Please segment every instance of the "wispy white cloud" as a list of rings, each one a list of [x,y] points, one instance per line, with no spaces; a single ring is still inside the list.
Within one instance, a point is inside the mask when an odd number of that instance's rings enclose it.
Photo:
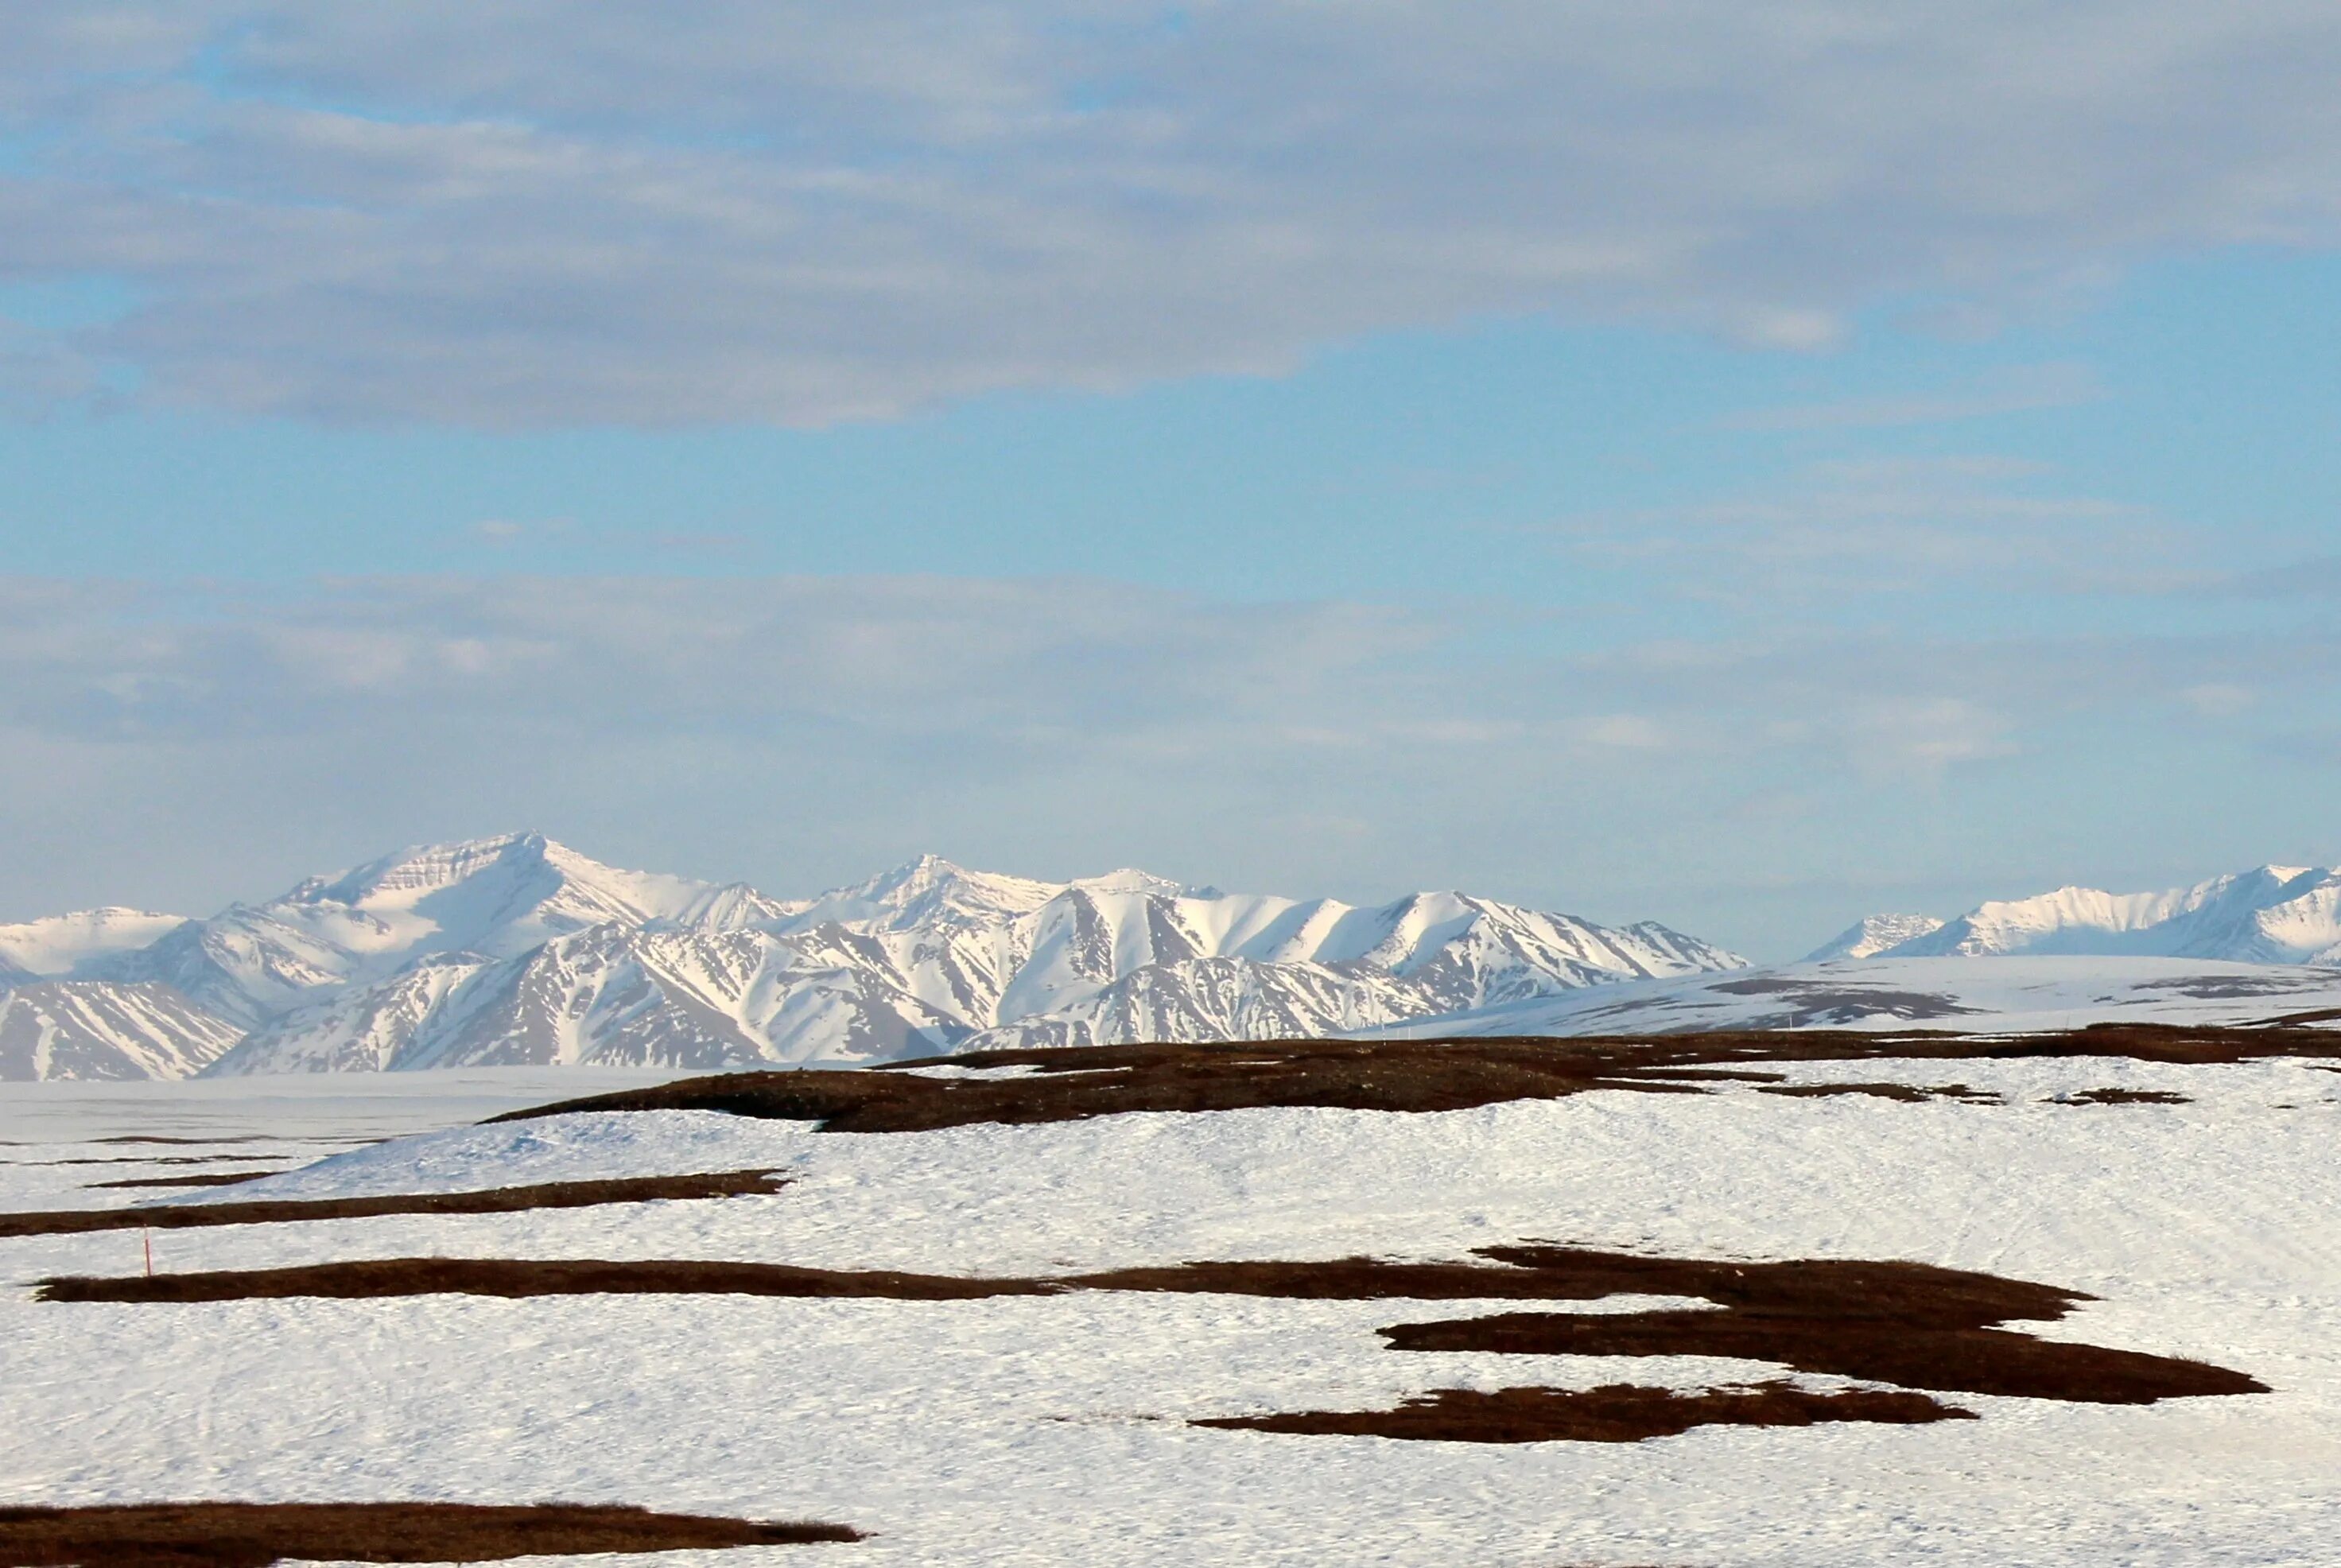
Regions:
[[[2017,412],[2078,406],[2101,400],[2107,393],[2094,372],[2084,364],[2058,363],[2027,367],[1997,375],[1988,381],[1945,392],[1867,397],[1821,403],[1752,411],[1727,419],[1726,428],[1754,431],[1832,431],[1892,428],[1950,423]]]
[[[104,274],[136,285],[119,320],[50,332],[63,362],[128,367],[143,400],[257,413],[487,425],[832,421],[881,416],[999,388],[1111,388],[1198,372],[1274,372],[1344,336],[1509,311],[1689,323],[1771,348],[1825,349],[1881,293],[1917,290],[1980,320],[2008,298],[2147,253],[2246,243],[2332,244],[2341,231],[2341,15],[2319,0],[2210,7],[2180,0],[2015,0],[1990,11],[1813,0],[1763,6],[1701,0],[1659,7],[1503,0],[1462,14],[1407,0],[1161,6],[1121,0],[970,6],[899,0],[849,6],[573,0],[317,7],[276,0],[16,0],[0,31],[0,273],[25,278]],[[2050,384],[1757,415],[1804,428],[1957,418],[2074,392]]]
[[[1490,606],[1441,615],[1333,601],[1253,605],[1084,581],[453,579],[356,580],[288,590],[0,580],[0,822],[15,851],[0,868],[0,912],[30,913],[71,896],[188,903],[248,892],[402,841],[528,824],[583,836],[615,858],[810,887],[927,847],[1046,872],[1156,859],[1175,875],[1366,894],[1450,880],[1624,918],[1652,914],[1741,937],[1713,908],[1654,902],[1654,878],[1693,865],[1708,883],[1877,852],[1905,857],[1909,791],[1997,802],[2001,832],[2028,819],[2005,799],[2067,774],[2097,789],[2127,735],[2142,749],[2123,790],[2152,793],[2173,739],[2282,750],[2341,710],[2341,635],[2291,625],[2224,635],[1950,637],[1872,627],[1627,641],[1589,654],[1483,637]]]
[[[1818,460],[1737,496],[1683,506],[1574,516],[1529,531],[1589,566],[1644,574],[1673,590],[1771,619],[1785,615],[1874,615],[1917,598],[1940,610],[1944,590],[1963,587],[2058,598],[2084,595],[2161,596],[2223,581],[2214,540],[2168,523],[2139,505],[2073,491],[2053,466],[2032,460],[1987,454]]]

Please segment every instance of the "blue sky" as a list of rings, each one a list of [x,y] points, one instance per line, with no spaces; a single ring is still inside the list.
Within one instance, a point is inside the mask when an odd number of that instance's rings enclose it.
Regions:
[[[2308,67],[2341,59],[2341,24],[2311,5],[2210,18],[2163,5],[1996,5],[1987,39],[1957,5],[1893,17],[1815,0],[1767,13],[1505,4],[1456,26],[1405,4],[868,9],[712,5],[682,26],[636,5],[390,5],[342,15],[258,4],[35,4],[0,27],[0,919],[101,900],[203,909],[410,841],[536,826],[606,858],[809,891],[922,851],[1047,876],[1132,862],[1200,882],[1364,898],[1449,884],[1610,919],[1650,918],[1782,958],[1873,908],[1956,909],[2068,881],[2153,886],[2270,860],[2338,861],[2341,604],[2341,119]]]

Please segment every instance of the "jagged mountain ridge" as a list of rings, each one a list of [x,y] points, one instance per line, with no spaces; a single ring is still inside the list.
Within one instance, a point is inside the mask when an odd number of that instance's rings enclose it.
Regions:
[[[1452,894],[1420,895],[1380,908],[1197,891],[1131,871],[1056,886],[991,877],[929,860],[749,927],[602,925],[553,939],[513,960],[411,970],[265,1024],[216,1069],[222,1073],[555,1062],[716,1067],[766,1061],[875,1060],[1041,1037],[1074,1043],[1330,1033],[1624,978],[1733,966],[1738,958],[1654,925],[1618,931]]]
[[[1966,914],[1878,953],[1890,958],[2047,956],[2152,957],[2282,965],[2341,963],[2341,870],[2270,865],[2177,888],[2127,895],[2071,886],[2024,899],[1986,902]]]
[[[13,976],[31,979],[65,978],[98,957],[147,947],[186,921],[184,917],[111,907],[0,926],[0,984]]]
[[[1184,887],[1133,869],[1061,884],[967,870],[932,856],[814,898],[782,901],[747,887],[613,869],[536,834],[411,849],[202,920],[108,908],[0,928],[0,1077],[107,1077],[560,1063],[713,1067],[817,1060],[870,1061],[986,1047],[1350,1034],[1395,1027],[1559,1029],[1639,1018],[1641,986],[1606,1000],[1586,991],[1619,980],[1684,980],[1687,1019],[1746,1010],[1715,998],[1773,995],[1773,971],[1734,977],[1739,958],[1651,923],[1614,928],[1454,893],[1420,893],[1374,908]],[[2123,896],[2082,888],[1984,905],[1954,920],[1884,915],[1861,921],[1806,960],[1828,966],[1989,957],[2185,960],[2280,967],[2341,964],[2341,872],[2275,866],[2163,892]],[[1802,1002],[1763,1015],[1789,1027],[1845,1013]]]
[[[38,980],[0,992],[0,1080],[128,1080],[184,1077],[213,1063],[236,1043],[240,1031],[164,986]]]
[[[1806,964],[1871,958],[1940,929],[1948,922],[1937,917],[1907,914],[1879,914],[1864,918],[1801,959]]]
[[[583,1062],[709,1067],[820,1059],[879,1060],[1032,1037],[1080,1041],[1332,1033],[1628,978],[1738,968],[1744,959],[1653,923],[1616,929],[1453,893],[1419,894],[1377,908],[1192,888],[1131,869],[1061,885],[964,870],[933,856],[812,900],[776,900],[748,888],[614,870],[535,834],[411,850],[299,886],[279,898],[178,924],[144,948],[95,952],[75,968],[77,983],[168,990],[202,1016],[181,1063],[155,1076]]]
[[[608,868],[535,833],[404,850],[331,878],[311,878],[279,898],[180,925],[147,948],[105,953],[76,968],[77,978],[166,985],[246,1030],[303,1005],[385,978],[421,958],[444,953],[474,953],[490,958],[516,957],[553,938],[606,922],[727,925],[783,916],[789,908],[741,884],[721,885]]]

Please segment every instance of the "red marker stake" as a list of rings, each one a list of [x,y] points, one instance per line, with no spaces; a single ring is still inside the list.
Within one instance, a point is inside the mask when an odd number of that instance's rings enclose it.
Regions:
[[[153,1277],[154,1272],[152,1252],[151,1230],[142,1228],[142,1236],[144,1250],[145,1273],[147,1277]]]

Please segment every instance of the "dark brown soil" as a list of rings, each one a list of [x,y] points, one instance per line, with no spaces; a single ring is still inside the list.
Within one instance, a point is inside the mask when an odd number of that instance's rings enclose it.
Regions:
[[[1758,1092],[1795,1097],[1829,1097],[1854,1094],[1916,1104],[1932,1099],[1949,1099],[1973,1104],[2001,1104],[1998,1095],[1987,1091],[1979,1091],[1962,1084],[1925,1087],[1889,1082],[1864,1083],[1775,1084],[1763,1087]]]
[[[1255,1295],[1467,1299],[1501,1297],[1588,1300],[1624,1294],[1702,1297],[1725,1309],[1614,1314],[1517,1314],[1396,1326],[1381,1331],[1394,1349],[1595,1355],[1704,1355],[1748,1359],[1914,1388],[2113,1404],[2150,1403],[2159,1398],[2266,1392],[2253,1378],[2204,1364],[2035,1337],[1997,1328],[2006,1321],[2060,1319],[2083,1295],[2048,1286],[1910,1263],[1816,1261],[1743,1264],[1655,1258],[1535,1245],[1481,1249],[1509,1270],[1466,1265],[1393,1265],[1358,1261],[1330,1265],[1220,1264],[1084,1276],[1071,1283],[1085,1288],[1178,1289],[1182,1274],[1199,1282],[1182,1286]]]
[[[1934,1097],[1934,1091],[1925,1087],[1889,1082],[1873,1083],[1837,1083],[1796,1085],[1774,1084],[1762,1087],[1758,1092],[1794,1097],[1830,1097],[1841,1096],[1858,1095],[1910,1103],[1923,1102]]]
[[[503,1122],[571,1112],[694,1108],[819,1123],[826,1131],[918,1131],[980,1123],[1032,1124],[1132,1112],[1196,1112],[1270,1106],[1323,1107],[1409,1112],[1451,1110],[1510,1100],[1551,1098],[1599,1089],[1689,1094],[1736,1080],[1777,1085],[1781,1075],[1761,1070],[1765,1063],[2082,1057],[2221,1066],[2271,1057],[2341,1060],[2341,1036],[2309,1027],[2190,1028],[2124,1024],[2012,1039],[1942,1035],[1755,1032],[1585,1038],[1257,1042],[1001,1050],[861,1071],[775,1071],[699,1077],[653,1087],[573,1100],[493,1118]],[[1011,1078],[935,1077],[897,1069],[946,1064],[961,1067],[1028,1067],[1037,1071]],[[1990,1097],[1946,1085],[1946,1097],[1979,1101]],[[1901,1099],[1900,1086],[1870,1086],[1853,1092],[1888,1092]],[[1844,1086],[1814,1086],[1811,1092],[1843,1092]]]
[[[241,1173],[209,1173],[161,1177],[144,1177],[84,1184],[90,1190],[113,1189],[212,1187],[243,1184],[282,1172],[264,1170]]]
[[[38,1235],[79,1234],[118,1229],[169,1229],[407,1215],[475,1215],[662,1200],[683,1200],[767,1194],[776,1189],[773,1171],[752,1171],[560,1183],[454,1193],[384,1196],[318,1200],[256,1200],[252,1202],[25,1214],[0,1214],[0,1239]]]
[[[2175,1092],[2105,1087],[2059,1097],[2057,1103],[2075,1105],[2134,1105],[2137,1104],[2175,1105],[2190,1103],[2189,1097]]]
[[[1529,1245],[1486,1249],[1489,1256],[1541,1272],[1556,1270],[1620,1291],[1702,1297],[1725,1309],[1613,1315],[1511,1314],[1473,1320],[1401,1325],[1384,1331],[1394,1348],[1419,1350],[1489,1349],[1537,1354],[1730,1355],[1915,1388],[2104,1403],[2147,1403],[2164,1397],[2266,1392],[2248,1376],[2198,1363],[2033,1337],[1999,1329],[2007,1321],[2059,1319],[2085,1295],[2047,1286],[1915,1264],[1828,1261],[1740,1265],[1655,1259]]]
[[[1973,1417],[1973,1413],[1940,1404],[1922,1394],[1860,1389],[1818,1394],[1778,1380],[1743,1388],[1685,1393],[1659,1387],[1618,1384],[1584,1391],[1514,1386],[1492,1393],[1442,1389],[1388,1410],[1302,1412],[1197,1420],[1191,1425],[1286,1434],[1360,1435],[1400,1439],[1504,1444],[1561,1441],[1625,1443],[1679,1434],[1701,1424],[1806,1426],[1827,1422],[1868,1422],[1910,1424]]]
[[[279,1160],[288,1156],[275,1154],[257,1155],[177,1156],[119,1156],[5,1162],[31,1166],[55,1166],[128,1163],[160,1166],[199,1164],[242,1163]]]
[[[707,1294],[940,1300],[1098,1290],[1233,1295],[1295,1299],[1587,1301],[1624,1294],[1699,1297],[1720,1308],[1619,1314],[1520,1313],[1396,1325],[1380,1331],[1394,1349],[1618,1356],[1697,1355],[1740,1358],[1913,1388],[2097,1403],[2138,1404],[2171,1397],[2266,1392],[2255,1379],[2206,1364],[2030,1336],[1998,1327],[2008,1321],[2060,1319],[2084,1295],[2049,1286],[1910,1263],[1819,1261],[1755,1263],[1657,1258],[1533,1245],[1481,1249],[1486,1263],[1402,1264],[1364,1259],[1310,1262],[1206,1262],[1047,1278],[976,1278],[716,1262],[414,1258],[325,1264],[271,1270],[46,1280],[38,1294],[47,1302],[180,1303],[288,1297],[370,1298],[454,1293],[513,1297],[586,1294]]]
[[[485,1562],[543,1554],[661,1551],[860,1541],[862,1533],[843,1525],[802,1522],[773,1523],[661,1513],[623,1506],[548,1504],[501,1507],[434,1503],[272,1504],[241,1503],[179,1503],[70,1508],[0,1507],[0,1568],[41,1568],[68,1564],[126,1568],[264,1568],[281,1559],[402,1563]]]
[[[2165,1398],[2266,1393],[2266,1386],[2241,1374],[2204,1364],[1982,1328],[1929,1329],[1898,1321],[1835,1317],[1773,1317],[1738,1312],[1689,1311],[1621,1315],[1523,1313],[1395,1326],[1382,1331],[1393,1349],[1609,1356],[1714,1356],[1754,1360],[1801,1370],[1938,1391],[2101,1404],[2149,1404]]]
[[[53,1302],[190,1303],[267,1298],[373,1299],[430,1295],[468,1295],[513,1298],[585,1295],[732,1295],[790,1297],[848,1297],[921,1300],[976,1299],[1000,1295],[1050,1294],[1060,1287],[1051,1282],[806,1268],[782,1265],[712,1262],[411,1258],[345,1262],[263,1270],[103,1277],[67,1277],[43,1281],[37,1299]]]

